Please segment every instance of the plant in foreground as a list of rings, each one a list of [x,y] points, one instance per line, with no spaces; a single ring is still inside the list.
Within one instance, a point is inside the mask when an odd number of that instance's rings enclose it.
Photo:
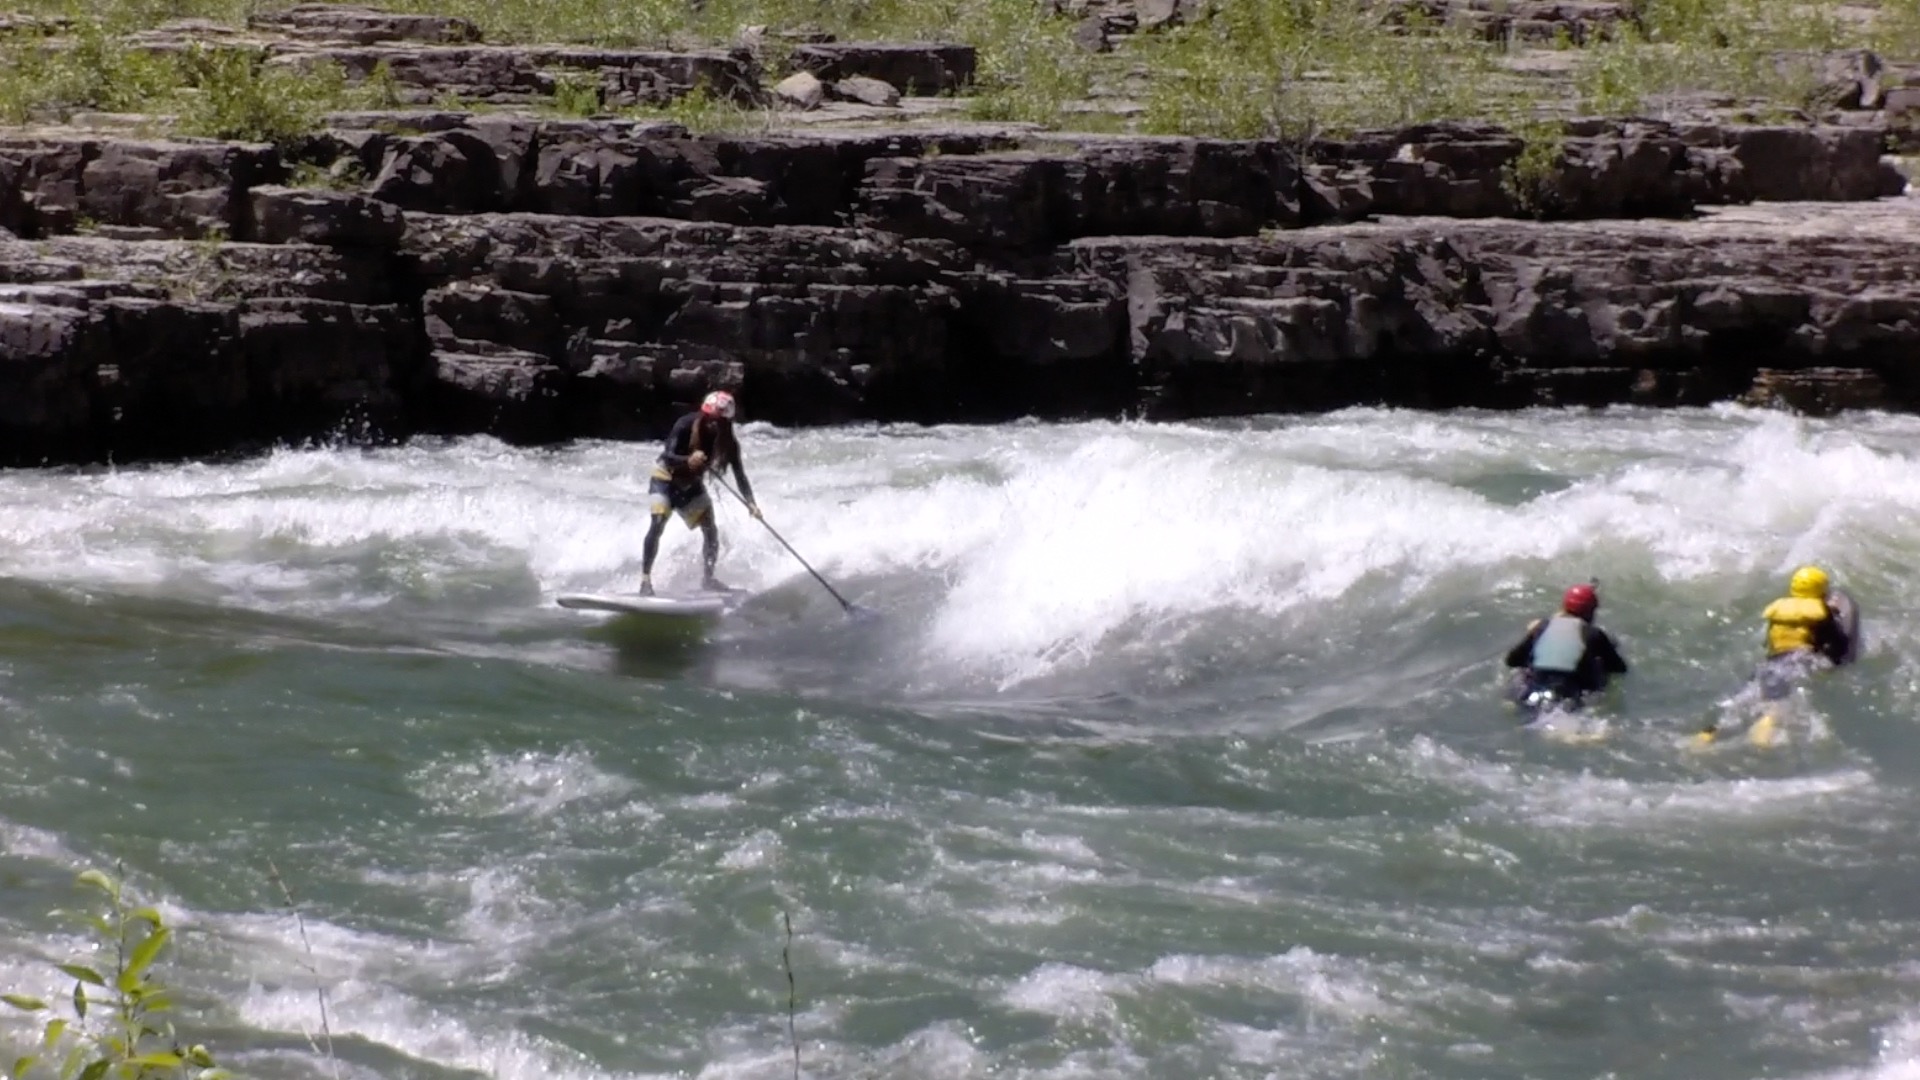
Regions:
[[[66,963],[55,965],[75,982],[62,1008],[23,994],[0,994],[0,1002],[24,1012],[48,1015],[35,1049],[14,1058],[9,1075],[15,1080],[35,1075],[52,1075],[64,1080],[153,1080],[181,1077],[197,1080],[222,1080],[232,1074],[218,1067],[203,1046],[182,1047],[167,1014],[173,1008],[170,989],[153,975],[153,967],[174,936],[159,911],[151,906],[133,907],[120,881],[94,869],[79,874],[78,885],[91,891],[94,909],[80,914],[107,963]]]

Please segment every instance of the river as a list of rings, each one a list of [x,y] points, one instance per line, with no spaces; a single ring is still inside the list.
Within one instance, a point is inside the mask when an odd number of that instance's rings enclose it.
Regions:
[[[1920,1074],[1919,601],[1906,595],[1920,551],[1920,419],[1864,413],[1823,421],[1726,407],[1691,411],[1349,412],[1200,424],[742,430],[748,469],[769,523],[863,612],[849,614],[722,492],[723,576],[752,595],[704,635],[669,635],[555,607],[558,592],[630,590],[637,581],[650,447],[600,442],[531,450],[475,438],[375,449],[320,447],[214,463],[0,474],[0,989],[60,997],[71,985],[49,967],[86,945],[52,910],[75,905],[77,870],[118,870],[181,929],[159,972],[183,996],[177,1022],[230,1066],[256,1077],[779,1078],[812,1077],[1894,1078]],[[1868,646],[1856,667],[1817,678],[1792,704],[1779,745],[1689,744],[1703,723],[1744,721],[1738,691],[1759,653],[1759,613],[1801,561],[1818,561],[1862,601]],[[1575,744],[1521,731],[1501,701],[1499,655],[1573,583],[1593,578],[1632,672],[1593,715],[1603,737]],[[667,589],[698,579],[698,535],[673,524],[655,578]]]

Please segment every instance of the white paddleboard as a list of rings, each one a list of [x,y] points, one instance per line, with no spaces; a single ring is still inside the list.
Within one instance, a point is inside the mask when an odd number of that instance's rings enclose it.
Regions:
[[[659,595],[652,596],[578,593],[561,595],[556,598],[558,605],[569,609],[598,611],[622,614],[687,618],[709,617],[721,614],[727,606],[727,599],[720,595],[677,596]]]

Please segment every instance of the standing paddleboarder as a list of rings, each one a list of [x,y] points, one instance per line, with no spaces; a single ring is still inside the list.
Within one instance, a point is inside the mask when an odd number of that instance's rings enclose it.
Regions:
[[[651,573],[669,516],[677,511],[689,528],[699,527],[703,535],[703,589],[717,591],[726,589],[713,575],[719,552],[719,533],[710,496],[704,484],[705,473],[717,464],[723,472],[729,464],[744,502],[755,520],[762,517],[742,464],[739,444],[733,426],[736,408],[733,396],[724,390],[707,394],[698,411],[681,417],[670,431],[655,466],[649,488],[651,522],[643,545],[643,572],[639,591],[645,596],[653,596]]]

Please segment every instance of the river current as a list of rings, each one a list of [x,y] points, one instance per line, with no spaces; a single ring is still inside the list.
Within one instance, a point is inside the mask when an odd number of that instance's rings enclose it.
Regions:
[[[0,474],[0,990],[62,997],[72,984],[50,968],[87,945],[53,909],[74,906],[76,871],[115,870],[180,929],[159,973],[182,997],[176,1024],[254,1077],[785,1078],[810,1077],[1894,1078],[1920,1076],[1920,596],[1920,418],[1857,414],[1817,421],[1731,407],[1689,411],[1347,412],[1214,423],[742,431],[747,465],[768,522],[864,614],[853,618],[723,492],[721,575],[751,595],[704,634],[671,633],[556,607],[556,594],[636,585],[651,446],[597,442],[528,450],[474,438],[377,449],[320,447],[214,463]],[[1569,583],[1599,579],[1600,618],[1634,667],[1575,742],[1521,729],[1501,697],[1500,655]],[[1807,561],[1824,564],[1864,609],[1865,656],[1797,694],[1771,747],[1739,738],[1764,606]],[[698,535],[673,524],[655,577],[668,590],[698,579]],[[1689,737],[1710,721],[1734,730],[1704,750]]]

